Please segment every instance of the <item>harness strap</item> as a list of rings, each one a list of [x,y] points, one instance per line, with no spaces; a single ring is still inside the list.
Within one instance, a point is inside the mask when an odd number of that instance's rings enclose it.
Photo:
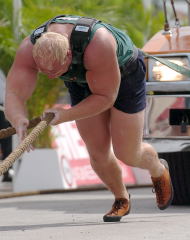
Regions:
[[[83,58],[84,52],[90,40],[91,31],[92,31],[94,25],[98,22],[100,22],[101,21],[93,18],[81,17],[77,20],[77,21],[72,31],[70,41],[72,53],[72,63],[68,71],[72,75],[78,80],[75,81],[79,84],[81,84],[86,83],[86,80],[77,79],[77,75],[85,75],[86,70],[84,67],[83,62]],[[70,79],[64,78],[64,81],[71,81]],[[64,77],[67,73],[62,75]]]
[[[190,78],[190,68],[189,68],[182,66],[181,66],[166,59],[154,56],[146,53],[142,51],[141,51],[144,56],[150,58],[151,58],[158,61],[163,64],[177,72]]]
[[[60,15],[58,16],[57,16],[47,21],[41,25],[36,29],[33,31],[30,37],[30,39],[33,45],[34,44],[35,44],[37,39],[43,34],[41,33],[47,32],[47,29],[50,24],[57,18],[64,17],[68,16],[66,15]]]
[[[71,43],[71,47],[73,55],[73,59],[72,63],[75,64],[81,64],[83,61],[83,57],[84,51],[88,44],[90,40],[90,36],[93,26],[100,21],[93,18],[81,17],[77,20],[76,25],[75,25],[71,34],[71,40],[70,38]]]

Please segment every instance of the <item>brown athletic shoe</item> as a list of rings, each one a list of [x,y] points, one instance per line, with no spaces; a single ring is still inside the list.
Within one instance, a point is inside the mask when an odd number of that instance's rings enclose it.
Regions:
[[[163,210],[167,208],[171,203],[173,199],[174,191],[173,193],[173,188],[169,172],[167,163],[164,159],[160,159],[161,163],[165,166],[165,169],[163,175],[159,177],[155,178],[156,177],[151,177],[153,184],[153,193],[154,191],[156,195],[157,205],[160,210]]]
[[[129,200],[125,198],[121,198],[115,199],[115,201],[113,205],[112,204],[112,209],[105,215],[103,217],[104,222],[116,222],[120,221],[121,218],[126,215],[129,214],[131,206],[130,196],[129,195]]]

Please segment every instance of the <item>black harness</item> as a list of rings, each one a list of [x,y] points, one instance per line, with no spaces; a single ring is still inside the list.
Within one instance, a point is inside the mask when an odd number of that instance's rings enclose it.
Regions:
[[[83,17],[78,17],[78,19],[72,31],[70,41],[72,53],[72,63],[70,67],[68,72],[60,76],[65,78],[63,79],[69,81],[74,78],[77,81],[77,76],[82,77],[82,75],[84,75],[86,71],[83,65],[83,57],[85,49],[87,46],[90,40],[90,35],[93,27],[96,23],[101,22],[98,20],[93,18]],[[47,29],[50,24],[56,22],[57,17],[58,18],[69,18],[69,15],[60,15],[51,19],[40,26],[35,30],[33,32],[30,37],[32,43],[35,44],[36,40],[45,32],[47,32]],[[81,80],[77,82],[85,82],[87,81],[81,81]]]

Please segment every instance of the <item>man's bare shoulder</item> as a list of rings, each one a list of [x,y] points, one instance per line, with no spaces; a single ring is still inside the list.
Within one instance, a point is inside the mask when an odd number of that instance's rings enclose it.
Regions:
[[[18,64],[24,65],[27,66],[27,65],[33,67],[35,67],[36,64],[35,64],[32,54],[33,44],[31,42],[29,37],[26,37],[21,43],[17,50],[15,58],[15,62]]]
[[[112,60],[112,59],[117,57],[116,54],[117,48],[117,44],[115,39],[111,33],[106,29],[105,28],[101,28],[97,30],[93,38],[87,48],[85,52],[84,60],[86,68],[89,69],[100,66],[107,63],[109,64]]]

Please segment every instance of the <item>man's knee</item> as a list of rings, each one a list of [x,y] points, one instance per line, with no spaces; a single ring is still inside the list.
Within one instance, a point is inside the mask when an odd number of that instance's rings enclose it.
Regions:
[[[117,159],[121,160],[124,163],[129,166],[133,167],[137,167],[139,162],[141,158],[141,156],[140,151],[137,151],[133,152],[126,152],[126,153],[124,156],[123,154],[121,155],[118,154],[116,155]]]
[[[153,146],[147,143],[143,142],[142,145],[141,149],[142,155],[142,160],[151,161],[155,158],[159,157],[158,156],[156,151],[153,147]]]
[[[110,158],[110,152],[108,150],[104,150],[103,152],[103,149],[97,150],[97,149],[93,151],[91,150],[92,151],[88,151],[90,159],[90,162],[94,164],[102,164],[107,162]]]
[[[129,166],[134,167],[140,167],[145,165],[147,166],[152,164],[154,159],[157,158],[157,153],[153,147],[150,144],[142,142],[140,148],[134,150],[136,151],[130,151],[126,152],[125,156],[116,155],[116,157]]]

